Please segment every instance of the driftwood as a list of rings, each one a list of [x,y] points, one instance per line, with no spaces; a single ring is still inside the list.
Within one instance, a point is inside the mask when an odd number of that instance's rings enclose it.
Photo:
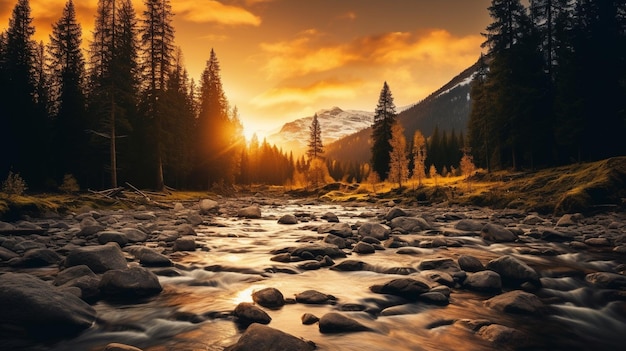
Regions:
[[[167,195],[154,192],[144,191],[141,190],[126,181],[125,185],[133,191],[128,190],[124,187],[119,187],[97,191],[89,189],[89,192],[97,196],[100,196],[112,200],[123,202],[129,202],[142,205],[150,205],[166,209],[170,209],[174,207],[167,204],[160,203],[151,199],[149,195],[156,196],[165,196]]]

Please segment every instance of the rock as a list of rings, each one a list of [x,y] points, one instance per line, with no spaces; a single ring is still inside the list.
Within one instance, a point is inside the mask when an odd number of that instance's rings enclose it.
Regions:
[[[353,249],[353,252],[361,254],[371,254],[375,253],[375,249],[373,245],[372,245],[362,241],[357,243]]]
[[[484,339],[494,343],[508,346],[515,345],[515,349],[522,349],[529,346],[531,342],[531,338],[527,334],[516,329],[497,324],[490,324],[490,325],[481,327],[476,335]]]
[[[167,243],[171,243],[175,241],[176,239],[180,238],[180,234],[177,231],[173,230],[163,230],[163,231],[159,233],[156,239],[158,241],[162,241]]]
[[[310,313],[304,313],[301,317],[302,324],[306,325],[310,325],[318,322],[320,318]]]
[[[281,217],[278,221],[279,224],[292,225],[297,224],[298,222],[298,220],[296,216],[292,214],[286,214],[282,216]]]
[[[103,351],[142,351],[142,350],[136,347],[124,344],[116,343],[111,343],[106,345]]]
[[[70,267],[59,272],[55,278],[54,285],[59,286],[63,285],[73,280],[83,277],[88,277],[97,278],[96,274],[86,265],[79,265],[77,266]]]
[[[162,288],[156,275],[147,269],[140,267],[132,267],[132,268],[121,270],[117,269],[108,271],[103,274],[100,283],[100,290],[106,296],[115,299],[134,299],[152,296],[160,293]]]
[[[109,243],[105,245],[82,247],[72,250],[65,259],[65,266],[68,267],[80,265],[86,265],[95,273],[102,273],[114,269],[124,269],[128,266],[126,260],[119,246],[115,243]]]
[[[190,224],[185,223],[178,226],[176,228],[177,233],[182,236],[197,236],[197,234],[196,232]]]
[[[321,268],[322,267],[321,263],[315,260],[309,260],[298,265],[298,268],[305,270],[317,270]]]
[[[421,261],[418,266],[418,270],[439,270],[449,272],[457,272],[461,270],[457,263],[453,259],[449,258],[436,258],[432,259],[426,259]]]
[[[536,295],[519,290],[513,290],[494,297],[484,302],[485,306],[492,308],[501,312],[520,314],[543,314],[545,306]]]
[[[385,220],[390,221],[398,217],[406,217],[407,215],[407,213],[403,210],[402,209],[397,207],[392,207],[385,215]]]
[[[323,304],[327,304],[335,300],[335,296],[325,294],[315,290],[307,290],[303,292],[295,295],[295,299],[297,303],[312,304],[316,304],[318,305]]]
[[[459,266],[463,271],[470,272],[476,272],[481,271],[485,269],[484,265],[476,258],[472,256],[466,255],[460,255],[457,261],[459,265]]]
[[[357,321],[342,314],[334,312],[323,315],[319,321],[319,329],[321,333],[337,333],[350,332],[369,331],[370,329]]]
[[[29,337],[38,338],[56,338],[63,336],[74,335],[90,327],[96,319],[96,310],[73,294],[54,288],[49,284],[31,275],[18,273],[7,273],[0,276],[0,328],[0,333],[5,336],[7,332],[16,333],[25,332]]]
[[[199,213],[202,215],[206,215],[219,209],[219,203],[216,201],[208,199],[201,199],[199,203]]]
[[[237,318],[239,322],[245,325],[248,325],[253,323],[268,324],[271,322],[271,317],[264,311],[255,305],[247,302],[243,302],[238,304],[233,313],[233,315]]]
[[[488,240],[494,242],[512,242],[516,240],[517,236],[507,229],[500,225],[495,224],[491,223],[487,223],[481,230],[480,234],[483,239]]]
[[[104,231],[97,233],[98,242],[101,244],[105,244],[110,242],[114,242],[118,244],[120,247],[124,247],[129,241],[125,234],[120,232],[108,231]]]
[[[197,214],[190,214],[187,218],[187,220],[191,225],[196,226],[204,222],[204,221],[201,215]]]
[[[57,264],[62,261],[62,257],[54,251],[50,249],[44,248],[38,248],[27,251],[22,258],[18,258],[14,259],[9,262],[10,265],[16,267],[16,266],[23,267],[42,267],[50,265]]]
[[[554,229],[547,229],[541,232],[541,239],[552,242],[563,242],[570,241],[574,239],[574,235],[572,233],[568,233],[564,232]]]
[[[173,248],[174,251],[195,251],[196,249],[196,243],[194,238],[192,237],[187,236],[185,237],[179,238],[175,240]]]
[[[423,218],[411,217],[396,217],[390,221],[389,226],[393,229],[400,229],[407,233],[413,233],[425,230],[431,229],[431,225]]]
[[[602,237],[597,237],[599,238],[590,238],[585,240],[584,243],[590,246],[600,247],[603,246],[611,246],[611,242],[606,238]]]
[[[424,293],[419,296],[419,300],[424,302],[441,306],[444,306],[449,304],[449,298],[445,295],[439,292],[427,292],[425,293]]]
[[[122,234],[123,232],[130,243],[145,242],[148,238],[148,234],[136,228],[123,228],[121,230]]]
[[[382,285],[374,285],[370,287],[370,290],[375,293],[392,295],[402,297],[408,300],[414,301],[418,299],[420,295],[430,290],[430,286],[427,282],[410,278],[398,278],[390,281]]]
[[[500,276],[505,284],[516,286],[518,286],[526,282],[533,284],[537,287],[541,286],[539,279],[539,274],[532,268],[522,261],[510,255],[504,255],[487,263],[486,268],[493,271],[497,272]]]
[[[445,286],[452,287],[455,285],[454,279],[449,273],[441,271],[433,270],[428,270],[420,272],[421,276],[425,277],[428,281],[432,281]]]
[[[582,214],[565,214],[561,216],[561,218],[557,221],[556,226],[559,227],[564,227],[573,226],[577,225],[578,220],[582,218]]]
[[[11,250],[8,249],[1,246],[0,247],[0,261],[8,261],[11,259],[19,257],[19,255]]]
[[[522,220],[523,225],[524,224],[529,225],[535,225],[543,223],[545,220],[542,218],[536,215],[532,214],[528,215]]]
[[[148,211],[146,212],[134,212],[133,214],[133,218],[139,220],[151,221],[156,220],[157,217],[155,213]]]
[[[381,224],[377,223],[371,223],[367,222],[369,223],[364,223],[360,226],[358,230],[358,234],[362,237],[367,237],[367,236],[375,238],[379,240],[386,240],[389,238],[390,230],[389,228]]]
[[[367,263],[361,261],[355,260],[345,260],[330,268],[333,270],[342,271],[360,271],[365,270],[368,265]]]
[[[346,257],[345,253],[334,245],[313,244],[296,248],[291,252],[292,256],[296,256],[301,257],[306,259],[307,258],[302,256],[307,252],[313,255],[313,257],[322,256],[328,256],[331,258],[339,258]]]
[[[337,215],[331,212],[328,212],[321,216],[321,219],[323,219],[330,223],[339,223],[339,219]]]
[[[269,308],[279,308],[284,306],[285,302],[283,294],[277,289],[273,288],[266,288],[261,290],[253,292],[252,297],[254,302],[264,307]]]
[[[309,341],[304,340],[267,326],[255,323],[250,325],[242,335],[236,344],[226,347],[223,351],[276,351],[280,350],[299,351],[311,351],[316,348],[315,344]]]
[[[237,217],[247,218],[252,219],[258,219],[262,217],[261,214],[261,210],[259,206],[252,205],[254,206],[250,206],[240,209],[237,213]]]
[[[173,265],[172,261],[166,256],[148,247],[138,246],[139,247],[134,247],[130,250],[131,252],[139,262],[141,265],[149,267],[165,267]]]
[[[345,223],[330,223],[328,224],[323,224],[318,227],[318,233],[321,234],[329,233],[340,237],[347,238],[351,237],[353,235],[352,228],[349,224]]]
[[[473,290],[483,292],[497,292],[501,291],[502,285],[501,278],[499,274],[493,271],[489,270],[482,271],[468,274],[468,275],[463,283],[464,287]]]
[[[77,235],[80,236],[90,236],[95,234],[106,229],[100,223],[91,216],[88,216],[81,219],[79,226],[81,230]]]
[[[622,289],[626,288],[626,276],[619,274],[607,272],[597,272],[585,275],[585,280],[592,285],[600,288],[613,289]]]
[[[333,245],[337,246],[340,249],[347,248],[348,246],[346,239],[335,235],[333,234],[329,234],[324,238],[324,242]]]
[[[484,226],[484,224],[476,220],[470,219],[462,219],[454,225],[454,228],[458,230],[464,231],[477,232],[481,231]]]

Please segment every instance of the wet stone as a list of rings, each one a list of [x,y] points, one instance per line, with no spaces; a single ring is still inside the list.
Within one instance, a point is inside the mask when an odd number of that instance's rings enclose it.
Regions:
[[[271,308],[278,308],[284,306],[285,302],[283,294],[279,290],[275,288],[266,288],[261,290],[253,292],[252,297],[254,302],[264,307]]]
[[[369,331],[370,329],[357,321],[340,313],[332,312],[324,315],[319,321],[319,329],[321,333],[339,333],[350,332]]]
[[[240,338],[236,344],[226,347],[224,351],[274,351],[278,350],[301,351],[313,351],[316,347],[313,342],[303,340],[294,336],[261,324],[254,324],[249,326]]]
[[[268,324],[271,322],[271,317],[267,313],[257,306],[251,303],[243,302],[238,304],[233,312],[233,316],[237,318],[239,322],[245,325],[248,325],[253,323]]]
[[[481,271],[485,269],[484,265],[476,258],[472,256],[466,255],[460,255],[457,261],[461,270],[468,272],[476,272]]]
[[[326,304],[330,303],[335,300],[336,300],[334,296],[325,294],[315,290],[309,290],[296,294],[295,298],[297,303],[312,304]]]
[[[543,314],[545,306],[536,295],[526,292],[518,290],[514,290],[494,297],[484,302],[485,306],[495,309],[501,312],[519,314]]]

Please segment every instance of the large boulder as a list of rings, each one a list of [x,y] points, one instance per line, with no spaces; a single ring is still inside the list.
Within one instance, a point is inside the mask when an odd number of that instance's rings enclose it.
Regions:
[[[355,320],[342,314],[335,312],[330,312],[321,317],[319,321],[319,329],[321,333],[339,333],[350,332],[367,331],[372,330]]]
[[[494,297],[484,302],[485,306],[492,308],[501,312],[521,314],[539,314],[543,313],[545,307],[543,303],[536,295],[519,290],[514,290]]]
[[[517,286],[527,282],[531,283],[537,287],[541,286],[539,279],[539,274],[532,268],[522,261],[510,255],[504,255],[487,263],[486,268],[496,272],[500,275],[505,285]]]
[[[219,207],[219,203],[216,201],[208,199],[204,199],[199,201],[199,213],[205,215],[217,210]]]
[[[502,287],[502,283],[501,278],[499,274],[493,271],[489,270],[482,271],[468,274],[463,284],[467,289],[483,292],[497,292],[501,291]]]
[[[389,238],[390,230],[389,228],[381,224],[377,223],[370,223],[368,222],[361,225],[358,230],[358,234],[362,237],[371,237],[375,238],[379,240],[385,240]]]
[[[252,219],[258,219],[262,217],[261,212],[261,210],[259,206],[253,205],[254,206],[250,206],[240,209],[237,213],[237,217],[240,217]]]
[[[147,269],[140,267],[131,267],[133,268],[120,270],[109,270],[103,274],[99,285],[102,294],[109,298],[122,300],[140,298],[152,296],[158,294],[163,290],[156,275]]]
[[[503,226],[491,223],[487,223],[481,230],[480,234],[483,239],[488,240],[492,242],[512,242],[516,240],[517,236],[512,232],[504,227]]]
[[[236,344],[226,347],[224,351],[274,351],[278,350],[301,351],[313,351],[316,347],[314,343],[298,338],[294,336],[261,324],[254,323],[250,325],[242,335]]]
[[[109,243],[105,245],[91,246],[77,248],[71,251],[66,258],[65,262],[65,266],[68,267],[79,265],[86,265],[95,273],[103,273],[109,270],[117,269],[118,270],[127,268],[127,263],[122,251],[117,243]]]
[[[420,295],[429,291],[431,286],[427,282],[410,278],[399,278],[390,281],[382,285],[374,285],[370,287],[370,290],[375,293],[386,294],[403,297],[403,298],[414,301],[418,299]]]
[[[396,217],[390,221],[389,226],[393,229],[400,229],[404,232],[409,233],[413,233],[425,230],[431,229],[431,225],[424,219],[419,217]]]
[[[55,338],[61,336],[67,336],[76,334],[90,327],[96,319],[96,312],[91,306],[73,294],[55,288],[49,284],[31,275],[19,273],[7,273],[0,276],[0,334],[22,332],[31,337],[38,338]]]
[[[233,313],[233,314],[241,324],[248,325],[253,323],[268,324],[271,322],[271,317],[267,313],[257,306],[251,303],[243,302],[238,304]]]
[[[285,303],[284,297],[282,293],[278,289],[269,287],[271,288],[267,288],[257,291],[253,292],[252,297],[254,302],[264,307],[271,308],[277,308],[282,307]]]

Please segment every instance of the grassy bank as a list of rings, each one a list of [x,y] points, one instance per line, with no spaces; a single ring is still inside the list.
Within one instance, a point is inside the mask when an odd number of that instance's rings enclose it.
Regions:
[[[421,187],[411,181],[400,189],[394,184],[348,184],[334,183],[317,190],[289,189],[263,186],[241,189],[240,195],[251,195],[259,193],[269,196],[282,196],[285,192],[294,197],[314,197],[323,201],[385,203],[390,201],[407,206],[431,204],[483,206],[502,209],[512,208],[543,213],[564,213],[619,209],[626,207],[626,157],[619,157],[590,163],[583,163],[529,172],[500,171],[488,173],[482,171],[478,172],[468,180],[462,177],[441,177],[425,180]],[[109,198],[94,193],[66,194],[44,194],[10,195],[0,193],[0,220],[13,221],[21,218],[25,215],[34,216],[83,212],[94,209],[130,209],[143,205],[147,207],[156,206],[166,207],[177,201],[194,201],[203,198],[216,196],[205,192],[147,193],[143,195],[128,191],[121,197]]]

